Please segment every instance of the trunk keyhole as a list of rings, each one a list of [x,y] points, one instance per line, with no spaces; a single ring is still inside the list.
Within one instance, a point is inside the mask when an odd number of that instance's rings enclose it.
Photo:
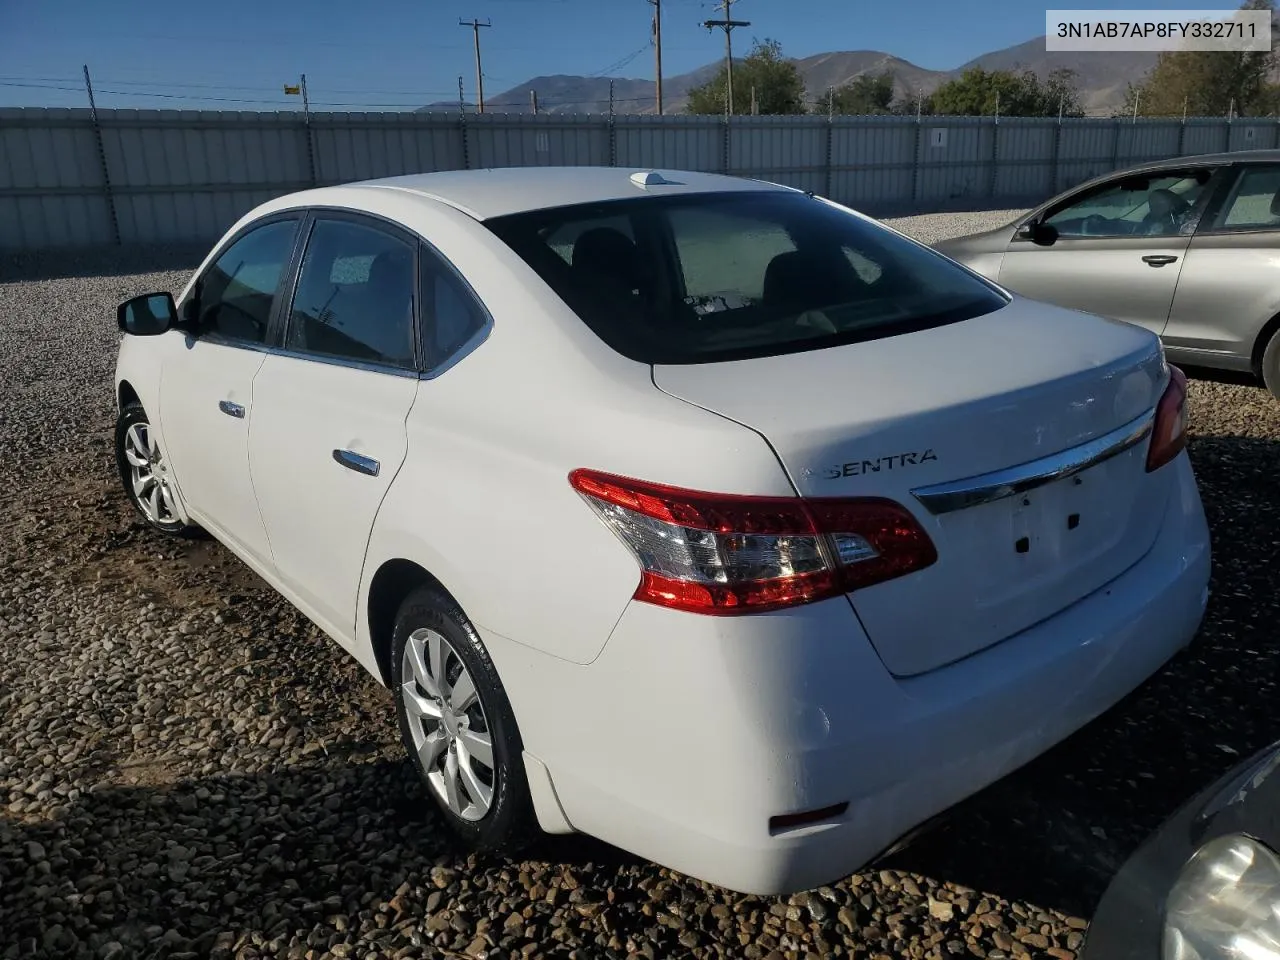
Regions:
[[[1069,530],[1074,530],[1079,526],[1080,518],[1079,513],[1072,513],[1067,519],[1067,526]]]
[[[1015,549],[1017,553],[1021,554],[1028,553],[1030,544],[1029,538],[1024,536],[1015,542]]]

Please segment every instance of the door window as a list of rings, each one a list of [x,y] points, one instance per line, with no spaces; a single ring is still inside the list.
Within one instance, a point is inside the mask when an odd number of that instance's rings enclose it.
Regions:
[[[291,219],[271,222],[246,233],[223,252],[199,281],[194,295],[197,308],[196,333],[200,336],[212,335],[244,343],[259,344],[265,342],[273,303],[282,273],[291,256],[297,221]]]
[[[325,357],[406,368],[414,367],[413,305],[414,301],[414,250],[411,245],[383,230],[352,221],[318,219],[309,238],[288,323],[285,343],[289,349]]]
[[[1239,178],[1228,200],[1224,206],[1217,225],[1219,229],[1251,230],[1280,228],[1280,166],[1259,166],[1246,168]]]
[[[1047,216],[1043,222],[1056,228],[1060,237],[1175,236],[1183,234],[1191,227],[1196,206],[1210,179],[1208,171],[1181,171],[1173,173],[1128,177],[1091,191],[1084,196],[1070,201]]]
[[[487,322],[487,315],[468,286],[430,249],[424,245],[420,251],[422,284],[421,307],[422,324],[425,346],[425,363],[428,369],[437,369],[449,361]]]

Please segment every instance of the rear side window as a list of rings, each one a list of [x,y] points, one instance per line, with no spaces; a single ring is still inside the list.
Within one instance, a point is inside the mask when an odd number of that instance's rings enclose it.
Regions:
[[[415,364],[413,315],[415,279],[414,247],[380,228],[351,221],[318,219],[308,240],[286,333],[287,348],[323,357],[410,368]]]
[[[627,357],[646,363],[688,364],[782,354],[889,336],[975,317],[1006,305],[1004,296],[944,258],[880,226],[816,198],[792,192],[757,191],[629,200],[527,213],[488,221],[487,226],[512,247],[605,342]]]
[[[198,308],[197,333],[202,336],[211,335],[248,344],[265,343],[273,303],[284,268],[291,257],[297,221],[289,219],[271,222],[246,233],[228,247],[201,278],[194,294]]]
[[[1237,181],[1228,200],[1224,206],[1218,226],[1227,229],[1280,229],[1280,166],[1247,167]]]
[[[422,292],[420,296],[422,325],[425,352],[424,365],[428,371],[435,370],[449,362],[487,323],[487,315],[471,291],[451,268],[445,264],[434,251],[424,245],[420,251]]]

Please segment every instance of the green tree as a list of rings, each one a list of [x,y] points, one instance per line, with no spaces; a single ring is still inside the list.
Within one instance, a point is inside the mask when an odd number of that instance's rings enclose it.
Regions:
[[[998,70],[990,71],[975,67],[965,71],[960,77],[943,84],[929,97],[929,112],[942,115],[980,116],[998,113],[1002,116],[1057,116],[1060,109],[1064,116],[1082,116],[1074,74],[1069,70],[1057,70],[1044,82],[1031,70],[1019,72]]]
[[[1052,115],[1060,112],[1063,117],[1083,117],[1084,113],[1077,84],[1075,71],[1068,68],[1061,68],[1051,72],[1041,86],[1043,102],[1047,114]]]
[[[761,115],[800,114],[805,113],[803,80],[794,62],[784,56],[777,40],[756,40],[750,53],[740,61],[735,59],[733,75],[734,95],[734,114],[751,114],[753,87],[758,111]],[[713,79],[689,91],[686,113],[694,114],[722,114],[726,111],[727,88],[727,71],[723,66]]]
[[[830,109],[836,113],[846,115],[881,115],[891,112],[894,96],[894,76],[889,70],[878,73],[860,75],[829,92],[830,104],[825,100],[814,106],[814,113],[825,113]]]
[[[1181,116],[1185,111],[1188,116],[1226,116],[1233,108],[1236,115],[1249,116],[1267,115],[1276,109],[1277,92],[1269,77],[1275,64],[1274,51],[1226,51],[1180,50],[1162,53],[1153,68],[1141,82],[1128,88],[1124,110],[1125,114],[1132,114],[1136,105],[1138,114],[1145,116]],[[1248,0],[1239,9],[1270,11],[1275,16],[1274,0]]]

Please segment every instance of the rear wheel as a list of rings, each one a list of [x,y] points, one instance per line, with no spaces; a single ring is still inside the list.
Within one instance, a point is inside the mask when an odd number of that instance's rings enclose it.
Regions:
[[[116,459],[124,491],[134,507],[150,527],[166,534],[178,536],[190,534],[199,529],[183,522],[178,514],[168,465],[144,409],[140,403],[132,402],[122,408],[118,417],[115,434]]]
[[[1275,398],[1280,399],[1280,329],[1270,339],[1263,353],[1261,364],[1261,373],[1265,385]]]
[[[456,603],[439,589],[421,588],[409,596],[398,613],[393,639],[392,676],[402,741],[451,829],[473,848],[510,855],[538,834],[522,757],[522,746],[509,701],[475,629]]]

